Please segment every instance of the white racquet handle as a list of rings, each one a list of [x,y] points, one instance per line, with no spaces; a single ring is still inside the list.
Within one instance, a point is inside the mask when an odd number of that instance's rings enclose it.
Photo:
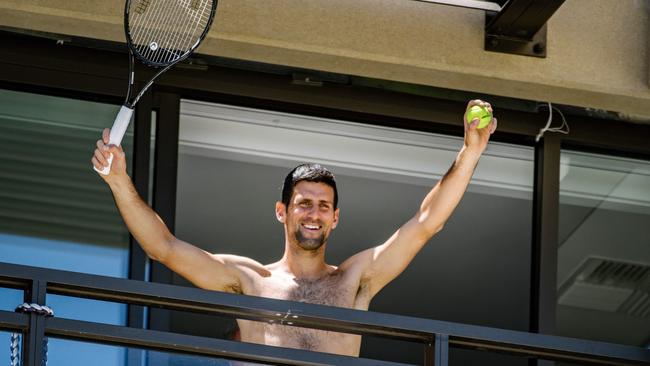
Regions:
[[[127,107],[123,105],[119,111],[112,127],[110,130],[109,144],[119,146],[125,133],[127,129],[134,111],[132,108]],[[93,165],[93,169],[103,175],[109,175],[113,157],[111,154],[108,160],[108,166],[103,168],[102,170],[98,170]]]

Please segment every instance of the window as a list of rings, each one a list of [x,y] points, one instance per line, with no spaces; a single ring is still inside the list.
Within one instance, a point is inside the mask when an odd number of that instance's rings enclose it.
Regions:
[[[129,235],[116,209],[109,190],[93,170],[89,161],[96,141],[100,136],[102,128],[111,125],[119,106],[56,97],[9,91],[0,91],[0,196],[0,248],[2,261],[15,263],[122,277],[127,275],[128,243]],[[132,142],[132,131],[125,139],[124,148],[130,151]]]
[[[0,90],[0,193],[0,261],[11,263],[119,277],[128,277],[129,234],[118,213],[108,188],[91,168],[90,157],[103,127],[110,126],[120,106],[115,105],[13,91]],[[126,305],[48,295],[46,304],[53,308],[56,316],[124,325],[126,322]],[[11,311],[24,300],[13,290],[0,288],[0,306]],[[104,359],[124,359],[124,353],[94,351]],[[127,152],[131,151],[133,136],[131,127],[124,140],[123,146]],[[71,350],[63,358],[74,357]]]
[[[561,157],[560,186],[560,224],[558,256],[558,290],[557,333],[560,335],[647,347],[650,339],[650,162],[646,161],[563,150]]]

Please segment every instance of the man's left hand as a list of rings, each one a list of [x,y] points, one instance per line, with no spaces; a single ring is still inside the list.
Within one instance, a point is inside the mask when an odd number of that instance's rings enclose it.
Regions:
[[[497,129],[497,120],[495,117],[490,103],[477,99],[469,102],[466,111],[463,116],[465,133],[464,140],[465,148],[482,153],[487,146],[490,136]],[[492,114],[492,119],[486,127],[480,129],[478,128],[479,120],[477,117],[472,121],[467,121],[466,118],[467,111],[474,106],[479,106],[487,109]]]

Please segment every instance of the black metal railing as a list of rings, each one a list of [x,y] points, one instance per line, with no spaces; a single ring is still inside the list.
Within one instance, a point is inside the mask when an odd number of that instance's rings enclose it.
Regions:
[[[25,301],[45,305],[45,294],[55,294],[216,315],[229,315],[237,318],[286,324],[288,318],[294,326],[366,335],[380,336],[419,342],[425,345],[425,361],[426,365],[447,366],[449,347],[458,347],[505,353],[533,358],[607,365],[650,365],[650,350],[637,347],[478,326],[426,319],[240,295],[176,286],[10,264],[0,263],[0,286],[25,289]],[[53,317],[49,318],[36,314],[21,314],[0,310],[0,329],[19,331],[25,335],[23,355],[23,366],[39,365],[43,355],[40,345],[45,336],[55,336],[102,343],[123,345],[265,363],[295,365],[377,365],[394,366],[406,364],[370,359],[358,358],[315,352],[135,328]]]

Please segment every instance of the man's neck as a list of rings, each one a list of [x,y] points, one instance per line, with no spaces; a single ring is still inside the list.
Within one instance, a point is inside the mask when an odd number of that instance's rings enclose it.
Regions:
[[[283,257],[280,262],[283,267],[297,278],[306,279],[318,279],[330,271],[324,260],[325,244],[318,249],[314,251],[305,250],[286,242],[285,252]]]

